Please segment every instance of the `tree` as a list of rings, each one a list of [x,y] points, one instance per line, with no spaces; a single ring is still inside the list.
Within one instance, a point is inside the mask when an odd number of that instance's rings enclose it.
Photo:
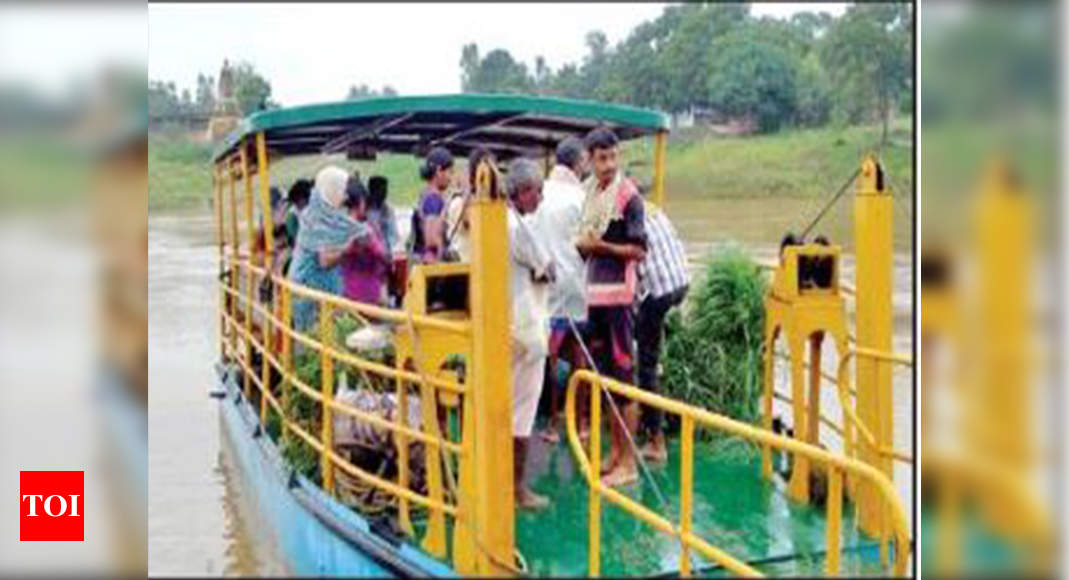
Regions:
[[[535,59],[534,82],[536,91],[540,94],[545,93],[549,88],[552,75],[552,72],[547,65],[543,56],[539,54]]]
[[[896,101],[910,85],[912,68],[910,47],[911,15],[909,6],[904,4],[864,4],[850,6],[844,15],[831,26],[822,42],[820,54],[823,67],[828,73],[832,86],[836,87],[838,107],[849,121],[858,122],[870,111],[874,111],[882,123],[881,142],[886,142],[890,116]]]
[[[346,96],[346,100],[354,100],[378,97],[383,96],[393,96],[397,95],[397,91],[390,85],[385,85],[379,90],[372,89],[365,83],[360,85],[351,85]]]
[[[462,49],[461,65],[462,73],[462,91],[467,92],[530,92],[535,85],[534,80],[529,76],[526,65],[515,60],[506,49],[494,49],[479,60],[477,45],[469,44]]]
[[[259,110],[277,108],[279,105],[271,99],[271,85],[264,77],[260,75],[250,63],[242,61],[236,65],[233,72],[234,96],[241,114],[246,115]]]
[[[745,35],[733,35],[714,44],[710,60],[712,72],[708,79],[707,93],[709,105],[725,115],[753,119],[762,132],[775,131],[793,116],[796,103],[796,82],[794,64],[788,54],[781,48]]]
[[[796,84],[796,99],[795,122],[801,126],[819,126],[824,124],[829,120],[832,105],[828,79],[815,54],[811,53],[806,58],[802,59],[797,69]]]
[[[215,110],[215,79],[211,76],[198,73],[195,97],[195,106],[198,111],[205,114],[209,114]]]
[[[461,88],[462,92],[474,92],[473,85],[477,76],[480,62],[478,48],[475,43],[470,43],[465,45],[462,49],[460,64],[461,68]]]
[[[148,108],[150,116],[171,116],[179,114],[181,110],[181,106],[176,87],[174,82],[150,81],[147,99]]]
[[[694,106],[703,104],[712,70],[709,62],[712,55],[709,48],[718,38],[735,29],[746,21],[749,16],[749,5],[710,4],[686,4],[682,6],[666,9],[664,15],[671,30],[668,34],[659,64],[664,70],[668,71],[666,105],[670,112],[684,111]]]

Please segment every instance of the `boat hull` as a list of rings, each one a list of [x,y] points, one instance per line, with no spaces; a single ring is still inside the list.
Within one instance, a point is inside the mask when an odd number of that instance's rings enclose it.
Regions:
[[[254,510],[258,531],[266,536],[257,540],[270,542],[292,574],[303,575],[338,576],[455,576],[453,570],[410,544],[377,532],[368,521],[326,494],[311,481],[295,473],[287,466],[273,441],[261,433],[256,412],[242,395],[236,379],[237,373],[222,367],[216,367],[224,395],[220,398],[221,424],[230,447],[247,509]]]

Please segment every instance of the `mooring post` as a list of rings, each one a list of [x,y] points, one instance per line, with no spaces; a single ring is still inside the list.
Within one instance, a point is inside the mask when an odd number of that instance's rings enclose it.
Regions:
[[[470,280],[471,329],[473,342],[469,389],[475,403],[475,501],[471,515],[478,546],[475,573],[483,575],[507,575],[514,560],[514,510],[511,365],[509,268],[507,219],[505,199],[498,186],[496,172],[489,162],[484,162],[477,171],[476,195],[469,208],[473,244]]]
[[[857,347],[892,352],[893,307],[892,303],[893,241],[893,198],[884,178],[883,169],[871,154],[863,161],[855,199],[855,239],[857,292],[856,301]],[[893,423],[892,370],[890,364],[867,357],[858,357],[856,361],[857,413],[861,421],[870,429],[876,440],[877,450],[866,444],[859,445],[859,458],[881,471],[893,481],[892,458],[880,451],[891,448],[893,437]],[[862,530],[879,538],[883,532],[882,501],[875,488],[861,481],[858,488],[859,524]]]

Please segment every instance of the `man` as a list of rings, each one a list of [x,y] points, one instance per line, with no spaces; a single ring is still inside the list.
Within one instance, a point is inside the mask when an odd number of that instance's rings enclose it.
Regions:
[[[530,222],[530,215],[537,209],[541,199],[542,182],[541,171],[535,162],[525,159],[516,159],[510,166],[507,178],[507,189],[511,208],[508,217],[512,303],[511,336],[513,345],[512,352],[514,463],[515,505],[522,509],[540,509],[548,506],[548,499],[537,494],[526,485],[524,478],[526,458],[543,383],[545,358],[547,353],[548,331],[547,297],[549,284],[554,280],[553,263]]]
[[[656,393],[658,389],[658,366],[662,343],[665,317],[670,309],[682,303],[689,288],[690,279],[687,258],[683,245],[664,211],[647,200],[645,225],[647,237],[647,251],[645,259],[640,262],[638,268],[638,312],[636,330],[636,338],[638,353],[638,387]],[[655,462],[662,463],[667,461],[667,451],[664,439],[662,413],[658,408],[642,406],[642,423],[648,439],[641,450],[642,457]]]
[[[558,144],[555,155],[556,163],[543,187],[543,199],[534,217],[556,269],[556,280],[549,288],[550,333],[548,359],[550,398],[549,422],[541,434],[544,440],[555,443],[559,441],[558,433],[560,408],[559,395],[563,385],[557,384],[558,359],[563,356],[572,370],[582,363],[582,354],[572,334],[569,319],[574,320],[578,326],[585,323],[587,312],[585,280],[585,263],[576,246],[583,202],[585,194],[580,183],[586,172],[587,156],[582,140],[569,136]]]
[[[637,282],[636,265],[645,257],[646,241],[643,201],[634,183],[620,171],[618,139],[608,128],[597,128],[590,132],[585,140],[594,175],[583,184],[586,192],[580,226],[578,249],[587,259],[588,332],[593,350],[598,353],[598,370],[622,382],[632,383],[634,378],[633,333],[633,306]],[[612,486],[634,483],[638,477],[635,455],[629,445],[626,429],[633,433],[637,427],[639,408],[631,401],[621,398],[619,402],[625,423],[621,423],[613,413],[609,412],[612,445],[608,461],[602,467],[602,484]]]

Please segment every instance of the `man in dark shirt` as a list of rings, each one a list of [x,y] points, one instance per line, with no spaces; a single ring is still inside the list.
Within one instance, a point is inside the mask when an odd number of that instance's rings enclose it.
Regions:
[[[618,139],[608,128],[598,128],[589,133],[585,140],[594,174],[584,183],[585,196],[577,247],[582,255],[587,258],[588,329],[591,345],[596,353],[598,368],[602,373],[629,384],[634,384],[634,362],[633,343],[634,335],[633,306],[637,280],[636,265],[645,257],[646,239],[643,201],[634,183],[624,176],[619,166]],[[637,480],[636,458],[628,443],[626,429],[633,434],[637,428],[639,408],[633,401],[619,398],[625,425],[611,415],[612,448],[608,460],[602,467],[603,483],[611,486],[628,484]]]

